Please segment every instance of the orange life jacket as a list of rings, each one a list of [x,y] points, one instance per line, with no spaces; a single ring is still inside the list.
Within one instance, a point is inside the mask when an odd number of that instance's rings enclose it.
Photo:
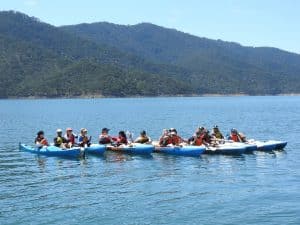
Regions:
[[[41,144],[45,146],[48,146],[49,145],[47,140],[45,138],[41,140],[40,143]]]
[[[236,142],[240,142],[240,138],[238,134],[231,134],[230,138],[231,138],[232,141]]]
[[[171,139],[170,137],[171,141],[171,144],[175,145],[179,145],[181,141],[181,138],[178,136],[177,135],[173,136]]]
[[[201,137],[195,137],[193,145],[197,146],[201,146],[203,143],[203,138]]]

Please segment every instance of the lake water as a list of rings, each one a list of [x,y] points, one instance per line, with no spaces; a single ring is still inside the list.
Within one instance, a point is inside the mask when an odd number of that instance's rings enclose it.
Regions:
[[[0,224],[271,224],[300,224],[300,97],[198,97],[196,98],[83,99],[45,100],[0,100]],[[198,125],[212,127],[216,123],[226,135],[231,127],[236,127],[249,137],[263,140],[272,139],[289,141],[285,151],[266,153],[261,152],[239,156],[205,155],[199,158],[166,156],[155,154],[151,157],[109,153],[101,157],[92,156],[79,160],[40,157],[18,150],[18,141],[31,145],[36,132],[42,128],[45,132],[47,137],[51,142],[57,128],[73,127],[76,131],[85,126],[95,141],[102,127],[111,128],[111,133],[116,134],[120,129],[132,131],[135,135],[144,128],[153,139],[157,139],[163,128],[176,127],[182,137],[189,137]]]

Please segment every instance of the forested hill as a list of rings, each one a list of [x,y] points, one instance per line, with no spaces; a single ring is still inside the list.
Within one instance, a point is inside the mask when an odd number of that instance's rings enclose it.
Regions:
[[[87,95],[120,96],[148,96],[171,95],[214,94],[269,94],[300,93],[300,56],[273,48],[258,48],[244,47],[238,44],[201,38],[177,31],[145,23],[132,26],[125,26],[106,23],[82,24],[72,26],[56,27],[19,12],[6,11],[0,13],[0,98],[37,96],[50,97],[67,97]]]
[[[212,40],[195,36],[172,29],[168,29],[155,25],[147,23],[143,23],[131,26],[118,25],[104,22],[99,23],[83,24],[60,27],[64,30],[76,35],[98,43],[103,43],[156,62],[161,62],[179,66],[193,71],[192,78],[195,89],[199,85],[204,82],[209,89],[208,92],[213,92],[212,89],[219,93],[232,91],[233,93],[238,91],[250,94],[272,94],[281,93],[300,92],[300,55],[273,48],[260,47],[262,48],[245,47],[235,43],[218,40]]]

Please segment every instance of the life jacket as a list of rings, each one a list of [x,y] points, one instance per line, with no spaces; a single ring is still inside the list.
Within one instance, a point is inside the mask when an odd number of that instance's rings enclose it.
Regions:
[[[102,144],[108,144],[112,142],[112,140],[110,136],[108,135],[100,135],[99,138],[99,143]]]
[[[231,134],[230,137],[232,141],[237,142],[241,142],[240,138],[238,134]]]
[[[71,136],[65,135],[65,137],[67,140],[69,142],[73,144],[75,143],[75,135],[73,134],[69,135]]]
[[[47,140],[45,138],[41,140],[40,143],[41,144],[45,146],[48,146],[49,145]]]
[[[147,136],[145,137],[146,136],[143,136],[139,137],[136,141],[136,143],[140,143],[143,144],[149,142],[149,138]]]
[[[63,142],[63,138],[61,137],[56,137],[56,143],[57,145],[61,145]]]
[[[176,135],[170,138],[171,140],[171,144],[175,145],[179,145],[181,141],[181,138],[178,136]]]
[[[127,138],[125,137],[118,137],[117,139],[117,143],[120,144],[128,144]]]
[[[197,146],[201,146],[203,143],[203,139],[200,135],[200,137],[195,136],[197,137],[194,137],[193,145]]]
[[[215,138],[219,139],[223,139],[223,134],[222,136],[221,132],[217,132],[212,135],[215,136]]]
[[[167,145],[172,143],[171,140],[172,139],[168,136],[164,135],[161,137],[160,137],[159,141],[159,145],[162,146],[167,146]]]
[[[35,140],[35,143],[37,143],[37,142],[42,145],[44,146],[48,146],[49,145],[47,140],[44,138],[37,137]]]

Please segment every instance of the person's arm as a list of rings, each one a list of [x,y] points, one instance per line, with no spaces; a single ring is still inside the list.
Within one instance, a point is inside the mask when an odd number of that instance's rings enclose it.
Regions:
[[[139,137],[135,139],[134,143],[140,143],[141,138]]]

